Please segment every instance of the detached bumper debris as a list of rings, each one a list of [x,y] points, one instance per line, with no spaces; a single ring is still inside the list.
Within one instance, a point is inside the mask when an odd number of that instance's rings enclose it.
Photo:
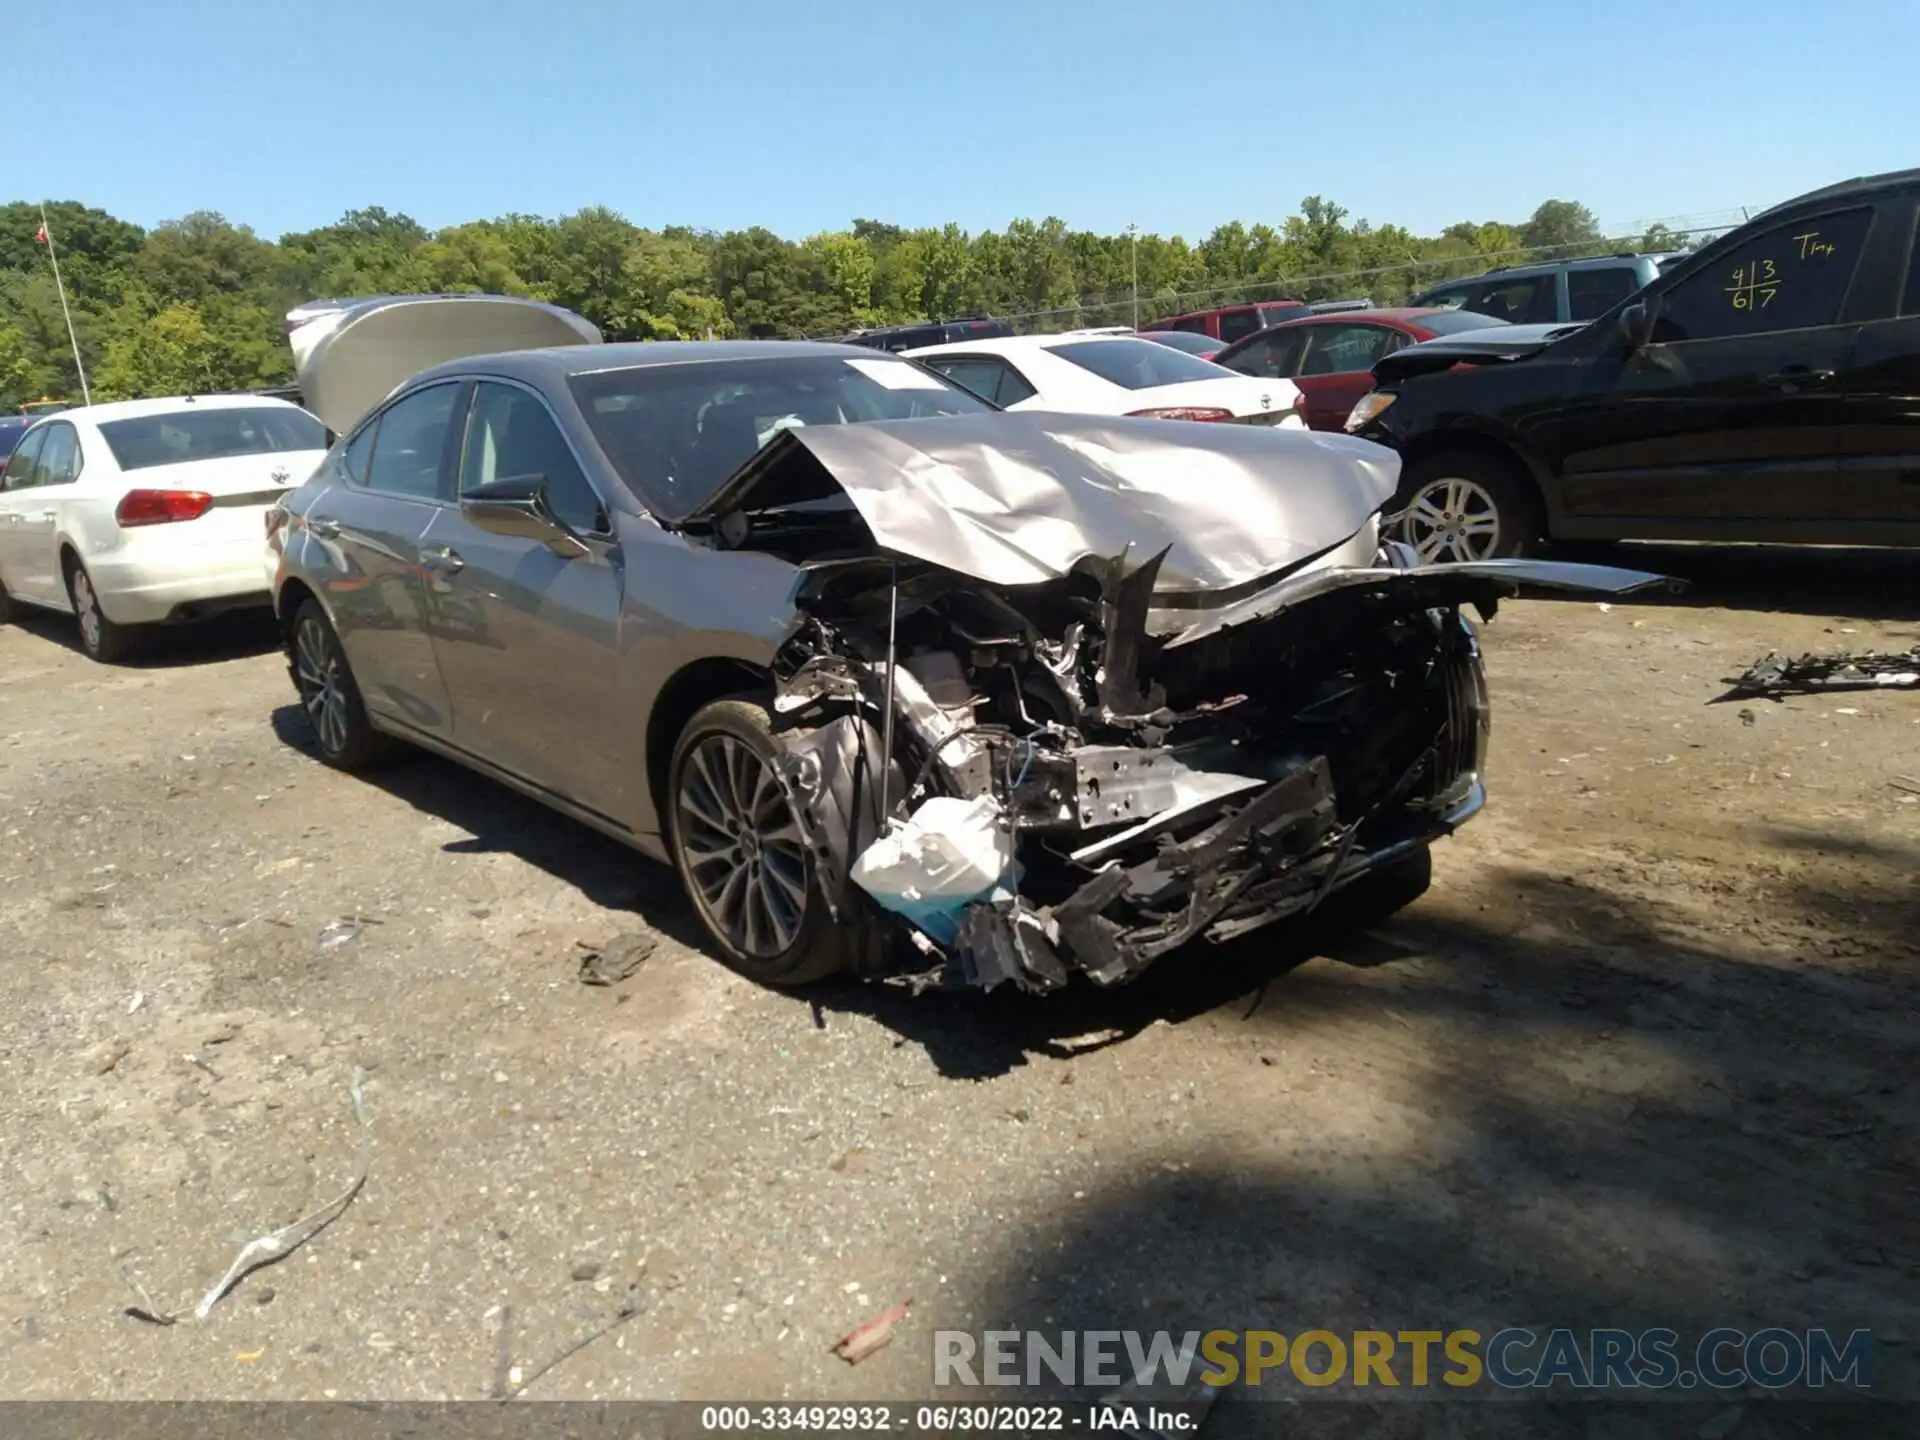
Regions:
[[[657,937],[626,932],[603,945],[591,946],[584,942],[576,942],[587,952],[580,961],[579,976],[582,983],[591,986],[612,986],[630,978],[652,955],[657,947]]]
[[[856,1364],[888,1345],[893,1337],[893,1327],[907,1318],[912,1300],[912,1296],[906,1296],[898,1303],[878,1313],[839,1339],[831,1349],[850,1364]]]
[[[1907,652],[1887,652],[1804,654],[1791,660],[1772,652],[1726,683],[1732,688],[1720,699],[1767,698],[1778,699],[1789,695],[1882,688],[1920,688],[1920,645]]]

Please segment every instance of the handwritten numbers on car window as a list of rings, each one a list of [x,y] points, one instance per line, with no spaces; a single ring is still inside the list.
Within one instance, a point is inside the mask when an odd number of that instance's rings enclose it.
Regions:
[[[1778,268],[1774,260],[1761,258],[1735,267],[1733,271],[1733,283],[1728,289],[1733,308],[1737,310],[1765,308],[1778,294]]]

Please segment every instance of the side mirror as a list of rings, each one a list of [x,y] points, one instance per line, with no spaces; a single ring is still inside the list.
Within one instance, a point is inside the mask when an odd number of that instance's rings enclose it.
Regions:
[[[1653,317],[1644,301],[1636,301],[1623,309],[1618,318],[1619,336],[1629,349],[1636,351],[1649,344],[1653,328]]]
[[[459,502],[462,514],[473,526],[490,534],[533,541],[566,558],[587,553],[589,549],[575,533],[554,515],[547,499],[546,476],[537,474],[498,478],[463,494]]]

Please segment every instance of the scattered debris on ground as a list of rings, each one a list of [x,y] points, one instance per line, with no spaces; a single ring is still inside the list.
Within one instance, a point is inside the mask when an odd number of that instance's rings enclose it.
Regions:
[[[1771,651],[1741,674],[1727,679],[1730,690],[1719,698],[1723,701],[1752,697],[1778,699],[1789,695],[1861,689],[1920,687],[1920,645],[1906,652],[1852,652],[1808,653],[1791,660]]]
[[[658,944],[658,936],[624,932],[605,944],[576,943],[587,952],[580,961],[579,976],[582,983],[591,986],[612,986],[630,978],[654,953]]]
[[[894,1326],[907,1318],[912,1301],[912,1296],[906,1296],[899,1302],[878,1313],[839,1339],[831,1349],[850,1364],[857,1364],[891,1343]]]
[[[370,1166],[370,1121],[364,1100],[364,1071],[356,1065],[348,1081],[352,1105],[359,1130],[359,1154],[356,1175],[343,1192],[312,1213],[246,1244],[220,1279],[206,1293],[191,1313],[196,1321],[205,1321],[215,1305],[246,1275],[287,1258],[337,1220],[352,1203],[366,1183]],[[178,1310],[160,1310],[137,1280],[123,1267],[122,1273],[141,1298],[141,1305],[127,1307],[124,1313],[132,1318],[169,1327],[183,1317]]]

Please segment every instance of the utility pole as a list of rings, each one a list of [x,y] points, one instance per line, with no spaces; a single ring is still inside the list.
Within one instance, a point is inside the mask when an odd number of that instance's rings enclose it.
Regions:
[[[1136,223],[1130,223],[1127,229],[1130,239],[1131,280],[1132,302],[1132,327],[1137,331],[1139,326],[1137,243],[1138,228]]]

